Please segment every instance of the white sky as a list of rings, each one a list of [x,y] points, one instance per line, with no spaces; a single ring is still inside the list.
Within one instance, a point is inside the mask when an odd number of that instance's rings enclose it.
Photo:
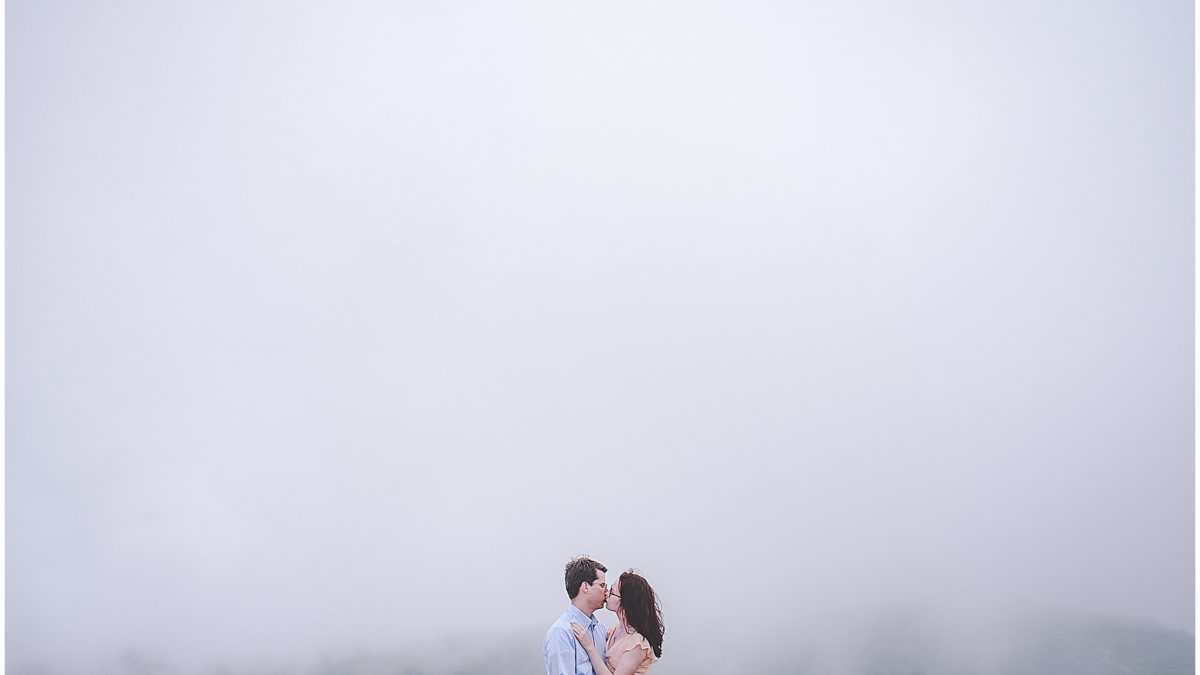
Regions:
[[[811,609],[917,602],[973,606],[997,602],[1052,604],[1149,619],[1194,630],[1193,10],[1189,2],[946,2],[272,3],[239,2],[7,3],[7,647],[9,663],[140,647],[177,658],[256,658],[459,634],[468,613],[477,632],[549,625],[563,604],[561,564],[586,551],[614,569],[638,566],[663,594],[669,633],[682,637]]]

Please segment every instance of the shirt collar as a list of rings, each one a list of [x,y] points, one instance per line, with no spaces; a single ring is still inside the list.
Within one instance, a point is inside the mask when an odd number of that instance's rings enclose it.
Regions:
[[[597,620],[594,616],[589,616],[583,613],[578,607],[571,603],[568,612],[573,613],[587,623],[590,628],[594,626]]]

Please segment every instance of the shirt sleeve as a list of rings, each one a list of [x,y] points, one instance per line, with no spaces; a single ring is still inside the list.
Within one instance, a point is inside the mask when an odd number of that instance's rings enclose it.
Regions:
[[[575,636],[562,628],[553,628],[546,635],[544,642],[544,657],[548,675],[575,675]]]

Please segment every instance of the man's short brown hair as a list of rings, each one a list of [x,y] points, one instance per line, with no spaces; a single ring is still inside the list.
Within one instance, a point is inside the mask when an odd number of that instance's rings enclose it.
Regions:
[[[607,568],[602,564],[585,556],[579,556],[569,561],[565,567],[565,585],[568,596],[573,600],[578,594],[581,584],[594,582],[598,576],[598,572],[607,572]]]

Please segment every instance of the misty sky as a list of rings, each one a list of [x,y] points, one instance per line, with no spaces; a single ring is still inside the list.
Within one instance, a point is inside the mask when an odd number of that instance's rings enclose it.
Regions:
[[[739,630],[803,611],[914,603],[974,607],[1013,601],[1139,617],[1194,630],[1193,10],[1190,2],[705,2],[505,3],[21,2],[7,3],[7,649],[9,662],[104,655],[134,646],[175,658],[277,658],[461,634],[544,629],[565,606],[561,566],[576,553],[642,571],[661,593],[670,640]]]

